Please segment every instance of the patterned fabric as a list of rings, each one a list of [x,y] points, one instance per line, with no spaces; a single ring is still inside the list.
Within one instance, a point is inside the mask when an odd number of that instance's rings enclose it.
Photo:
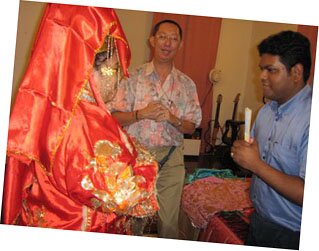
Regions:
[[[119,111],[126,112],[141,109],[145,107],[152,101],[161,101],[173,114],[179,118],[193,122],[198,127],[201,121],[201,111],[199,103],[195,84],[189,77],[175,68],[173,68],[162,87],[159,77],[154,68],[153,62],[149,62],[139,67],[129,74],[131,78],[121,81],[116,97],[109,107],[112,111]],[[149,148],[154,148],[164,146],[180,146],[183,141],[183,134],[174,126],[167,122],[155,122],[154,120],[144,119],[125,127],[128,133]]]
[[[252,130],[252,137],[255,137],[258,143],[260,156],[269,165],[283,173],[304,179],[306,170],[307,153],[309,132],[312,90],[310,86],[307,85],[287,102],[279,106],[275,101],[268,102],[259,112]],[[294,231],[300,231],[302,210],[302,207],[285,198],[269,186],[257,176],[253,175],[251,190],[251,197],[257,212],[263,217]]]
[[[199,179],[200,179],[212,176],[219,178],[238,178],[238,177],[234,175],[232,170],[228,169],[212,169],[198,168],[200,169],[196,169],[192,174],[188,174],[185,181],[186,184],[191,183]]]
[[[252,204],[249,197],[249,192],[250,179],[221,179],[214,177],[208,177],[197,180],[192,183],[185,186],[183,190],[182,199],[182,207],[194,226],[198,228],[205,228],[215,214],[222,211],[228,211],[243,210],[252,207]]]
[[[155,214],[158,209],[155,193],[155,184],[158,167],[154,158],[144,149],[130,138],[106,108],[92,77],[95,54],[104,42],[106,35],[114,36],[124,74],[130,58],[130,51],[118,19],[113,9],[57,4],[47,4],[33,49],[29,65],[20,87],[10,119],[7,150],[7,158],[3,202],[3,223],[8,224],[74,230],[131,234],[131,219]]]

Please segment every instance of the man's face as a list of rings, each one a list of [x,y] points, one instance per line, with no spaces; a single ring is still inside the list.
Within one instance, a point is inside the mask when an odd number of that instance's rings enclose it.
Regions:
[[[292,75],[287,70],[284,64],[280,62],[279,56],[268,54],[263,54],[260,59],[259,67],[261,68],[260,79],[263,89],[263,93],[265,98],[276,101],[280,104],[282,104],[289,100],[296,92],[296,86],[293,79]]]
[[[181,46],[182,43],[181,40],[178,28],[176,25],[169,23],[164,23],[160,25],[159,29],[155,35],[150,38],[150,43],[154,49],[154,59],[160,62],[171,62],[173,61],[178,50]]]

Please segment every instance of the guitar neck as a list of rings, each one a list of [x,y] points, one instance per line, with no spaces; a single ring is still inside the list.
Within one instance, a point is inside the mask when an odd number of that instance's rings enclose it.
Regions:
[[[237,108],[240,96],[240,93],[238,93],[235,98],[234,101],[234,106],[232,116],[232,120],[235,121],[237,110]]]
[[[232,120],[235,121],[237,110],[237,105],[239,104],[235,103],[234,106],[232,117]]]
[[[211,145],[214,147],[216,145],[217,137],[219,131],[219,127],[214,127],[212,135]]]
[[[216,111],[214,124],[214,128],[219,128],[220,124],[219,126],[219,120],[220,106],[220,102],[217,106]]]
[[[211,143],[213,147],[216,145],[217,136],[220,128],[219,119],[220,108],[221,102],[218,102],[217,105],[215,117],[214,126],[212,134],[212,138]]]

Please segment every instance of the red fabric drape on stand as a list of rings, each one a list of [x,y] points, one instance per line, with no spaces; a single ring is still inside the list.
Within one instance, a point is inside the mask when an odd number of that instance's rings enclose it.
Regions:
[[[202,137],[201,152],[204,152],[206,145],[204,138],[205,132],[210,129],[208,125],[212,118],[212,97],[213,89],[208,79],[209,72],[215,65],[217,54],[221,23],[222,19],[218,18],[184,15],[160,13],[154,13],[153,21],[153,25],[164,19],[171,19],[179,23],[183,31],[183,37],[184,45],[178,53],[175,62],[175,66],[180,70],[192,78],[196,85],[200,103],[202,107],[202,115],[203,117],[201,125],[202,131]]]
[[[310,74],[308,81],[308,83],[313,84],[314,72],[315,65],[316,51],[317,39],[318,31],[318,27],[316,26],[298,25],[298,32],[302,33],[303,34],[310,40],[311,46],[311,50],[312,64]]]

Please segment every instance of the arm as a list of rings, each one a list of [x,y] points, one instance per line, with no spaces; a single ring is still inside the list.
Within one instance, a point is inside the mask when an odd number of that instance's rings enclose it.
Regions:
[[[202,114],[200,106],[195,83],[191,79],[187,78],[182,78],[186,82],[181,84],[180,89],[183,90],[182,94],[176,102],[175,104],[180,104],[177,108],[180,112],[178,117],[168,109],[164,105],[162,113],[157,119],[157,121],[166,121],[168,122],[178,129],[181,133],[186,134],[193,134],[196,128],[201,122]]]
[[[136,114],[137,116],[136,111],[132,111],[134,112],[113,112],[112,115],[113,116],[118,120],[121,126],[126,126],[131,124],[137,121]]]
[[[181,125],[180,126],[175,124],[173,125],[175,126],[184,134],[193,134],[195,130],[195,124],[189,121],[185,120],[179,120],[181,121]]]
[[[177,118],[177,117],[170,113],[167,121],[177,128],[178,130],[184,134],[193,134],[195,130],[195,124],[189,121]]]
[[[176,117],[175,115],[171,113],[169,109],[161,105],[162,108],[158,114],[158,115],[155,120],[158,122],[161,121],[166,121],[171,124],[184,134],[193,134],[195,130],[195,125],[193,122]]]
[[[149,119],[154,120],[157,122],[164,121],[168,122],[174,126],[183,133],[192,134],[195,129],[195,124],[189,121],[180,119],[174,115],[164,106],[158,102],[150,102],[145,108],[137,110],[130,112],[113,112],[112,114],[120,123],[123,126],[129,125],[143,119]]]
[[[150,102],[147,106],[142,109],[137,110],[130,112],[122,112],[116,111],[112,113],[112,114],[119,122],[122,126],[124,126],[132,124],[140,120],[145,119],[149,119],[158,121],[157,119],[163,112],[166,108],[162,106],[159,102]]]
[[[304,180],[297,176],[291,176],[277,170],[260,159],[259,154],[257,142],[248,143],[244,141],[235,141],[231,150],[233,154],[234,161],[244,168],[251,171],[260,178],[271,187],[286,198],[299,205],[302,206],[303,201],[304,187]]]

